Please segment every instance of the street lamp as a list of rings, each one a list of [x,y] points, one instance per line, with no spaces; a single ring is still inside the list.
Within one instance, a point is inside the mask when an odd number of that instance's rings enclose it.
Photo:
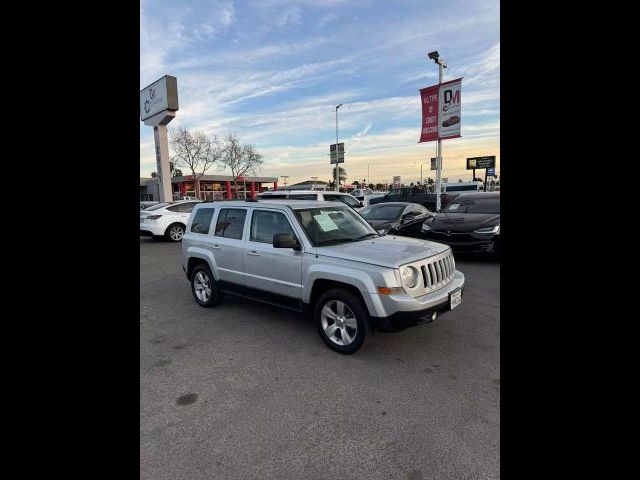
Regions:
[[[437,142],[436,179],[436,212],[440,212],[441,202],[441,183],[442,161],[442,146],[441,141],[439,138]],[[439,84],[443,83],[443,71],[447,66],[443,59],[440,58],[438,51],[429,52],[428,54],[429,59],[433,60],[439,67]]]
[[[336,122],[336,155],[335,178],[335,191],[339,191],[339,165],[338,158],[339,160],[338,137],[338,109],[344,104],[339,104],[335,106]]]
[[[422,168],[424,164],[430,164],[430,160],[429,162],[426,162],[420,163],[420,182],[421,186],[423,182],[423,175]]]
[[[287,182],[287,178],[289,178],[289,175],[284,175],[280,177],[284,179],[284,185],[286,191]]]

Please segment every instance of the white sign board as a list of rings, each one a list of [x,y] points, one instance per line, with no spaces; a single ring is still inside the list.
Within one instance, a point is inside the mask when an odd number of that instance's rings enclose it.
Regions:
[[[143,121],[159,113],[167,110],[174,111],[178,111],[177,81],[176,77],[166,75],[140,91],[140,110],[141,120]]]

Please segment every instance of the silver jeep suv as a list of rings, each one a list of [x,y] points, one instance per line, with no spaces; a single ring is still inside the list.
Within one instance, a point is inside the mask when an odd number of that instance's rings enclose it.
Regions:
[[[229,201],[197,204],[190,216],[182,243],[182,265],[197,303],[204,307],[213,307],[221,302],[224,294],[233,294],[299,311],[313,314],[320,336],[329,347],[341,353],[353,353],[361,347],[368,331],[378,328],[393,330],[435,319],[438,315],[460,305],[465,278],[456,268],[450,247],[442,244],[393,235],[381,236],[358,214],[345,205],[335,202],[288,200],[255,201]]]

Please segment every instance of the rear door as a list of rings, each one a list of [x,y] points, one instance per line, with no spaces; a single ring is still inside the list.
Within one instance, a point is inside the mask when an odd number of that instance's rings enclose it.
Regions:
[[[274,248],[272,244],[274,235],[278,233],[291,233],[300,239],[300,233],[295,231],[291,225],[295,224],[283,211],[263,208],[253,208],[248,226],[245,260],[246,284],[249,288],[273,295],[273,302],[289,304],[288,299],[300,300],[302,291],[301,271],[302,265],[302,253],[289,248]],[[293,302],[292,306],[298,306],[299,302]],[[280,297],[288,297],[284,299]]]
[[[173,221],[179,221],[185,225],[186,225],[190,215],[194,207],[198,202],[183,202],[166,208],[172,213]]]
[[[247,218],[247,208],[221,208],[217,216],[210,247],[214,256],[219,274],[222,288],[229,288],[233,290],[242,290],[245,285],[244,267],[245,249],[245,242],[244,235],[246,230],[245,225]]]

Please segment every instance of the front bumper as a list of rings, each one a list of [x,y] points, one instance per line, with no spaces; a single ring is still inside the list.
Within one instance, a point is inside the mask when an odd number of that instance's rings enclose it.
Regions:
[[[448,245],[454,252],[481,253],[495,253],[499,252],[500,242],[500,235],[487,236],[484,238],[473,237],[472,235],[459,235],[453,234],[449,237],[440,234],[436,235],[432,233],[421,231],[420,238],[431,241]]]
[[[370,315],[375,325],[400,324],[412,324],[423,319],[430,318],[434,311],[443,312],[449,310],[449,298],[451,293],[459,289],[464,289],[465,278],[463,273],[456,270],[453,279],[444,287],[434,292],[418,297],[413,297],[407,294],[391,295],[385,295],[375,294],[371,295],[372,303],[370,310]]]

